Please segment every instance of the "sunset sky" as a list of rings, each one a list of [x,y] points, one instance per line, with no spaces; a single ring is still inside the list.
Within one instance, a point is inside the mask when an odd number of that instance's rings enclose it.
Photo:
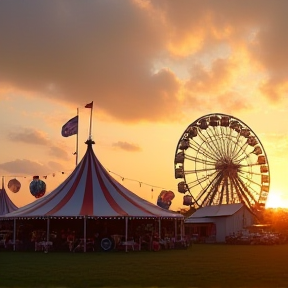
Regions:
[[[16,177],[22,184],[21,190],[15,195],[6,187],[7,195],[19,207],[36,200],[28,191],[33,175],[46,176],[47,194],[66,179],[75,167],[76,135],[66,138],[61,136],[61,127],[79,111],[79,162],[86,151],[85,142],[88,138],[90,109],[85,108],[86,104],[94,100],[92,136],[96,143],[93,148],[102,165],[125,186],[141,197],[156,204],[157,197],[162,189],[175,191],[175,196],[170,209],[183,208],[183,195],[177,192],[178,180],[174,180],[174,157],[177,144],[186,127],[200,117],[212,113],[222,113],[232,115],[247,124],[257,135],[264,147],[269,161],[271,180],[270,191],[266,207],[288,207],[288,59],[287,55],[288,47],[288,0],[217,1],[171,0],[152,1],[144,0],[118,0],[88,1],[62,0],[26,1],[5,0],[0,2],[0,175],[4,177],[6,186],[9,180]]]

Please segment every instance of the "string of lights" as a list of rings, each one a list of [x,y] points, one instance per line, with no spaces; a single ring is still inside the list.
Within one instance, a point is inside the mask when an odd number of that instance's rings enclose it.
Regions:
[[[111,174],[113,174],[119,177],[122,181],[126,180],[136,182],[140,183],[139,184],[141,188],[143,184],[144,185],[151,187],[151,190],[153,193],[154,189],[154,188],[163,189],[161,190],[165,190],[169,191],[168,190],[173,192],[173,189],[167,189],[167,188],[155,185],[143,182],[138,180],[125,177],[122,176],[108,169],[105,169]]]
[[[140,187],[142,187],[142,185],[150,187],[152,192],[154,192],[154,189],[159,189],[163,190],[168,191],[168,190],[174,192],[173,189],[167,189],[167,188],[155,185],[134,179],[126,177],[123,176],[117,173],[112,171],[109,169],[105,168],[109,173],[114,175],[120,178],[122,181],[126,180],[133,182],[138,182]],[[49,177],[57,177],[55,176],[59,173],[62,174],[62,175],[71,173],[73,171],[71,170],[67,170],[65,171],[58,171],[53,173],[49,173],[39,177],[45,179],[46,179]],[[33,176],[21,175],[2,175],[1,178],[13,178],[17,179],[22,178],[29,178],[33,179]],[[152,194],[152,199],[153,197],[153,193]]]
[[[66,174],[71,173],[71,170],[66,170],[68,171],[59,171],[43,175],[44,176],[39,176],[42,178],[47,179],[48,177],[49,176],[56,177],[56,174],[60,173],[61,175]],[[1,178],[17,178],[15,179],[20,178],[31,178],[29,177],[33,178],[33,176],[23,175],[0,175]]]

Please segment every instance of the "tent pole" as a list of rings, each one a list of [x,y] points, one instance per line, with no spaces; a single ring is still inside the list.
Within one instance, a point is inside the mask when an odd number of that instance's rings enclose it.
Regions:
[[[126,244],[125,248],[125,252],[127,252],[127,247],[128,247],[127,243],[128,239],[128,218],[126,215],[125,220],[125,240]]]
[[[177,219],[175,218],[174,222],[175,228],[174,226],[175,230],[175,241],[177,241]]]
[[[182,221],[180,223],[181,227],[180,225],[181,229],[181,240],[182,242],[184,237],[182,236],[185,236],[184,233],[184,223],[183,219],[179,220]]]
[[[90,113],[90,123],[89,132],[89,136],[88,140],[92,140],[92,121],[93,117],[92,119],[93,105],[93,100],[92,102],[92,106],[89,108],[91,108]]]
[[[86,220],[86,216],[84,216],[84,252],[86,252],[86,223],[87,225]]]
[[[48,215],[47,220],[47,227],[46,231],[47,229],[46,234],[47,232],[46,236],[46,240],[45,251],[47,253],[49,249],[49,245],[48,243],[50,240],[50,219]]]
[[[16,249],[16,218],[14,218],[13,223],[13,251],[17,250]]]
[[[50,228],[50,219],[48,215],[47,220],[47,225],[46,234],[47,232],[46,236],[46,240],[48,243],[50,236],[49,238],[50,230],[49,232]]]
[[[79,149],[78,150],[79,143],[78,145],[79,139],[78,141],[79,137],[79,108],[77,108],[78,124],[77,132],[76,137],[76,156],[75,154],[76,158],[76,167],[78,164],[78,151]]]
[[[182,241],[185,236],[185,232],[184,221],[185,220],[181,219],[181,229],[182,227],[181,232],[181,239]]]

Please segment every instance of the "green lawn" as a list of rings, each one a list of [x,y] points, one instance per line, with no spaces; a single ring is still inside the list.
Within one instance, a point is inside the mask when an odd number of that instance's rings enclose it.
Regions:
[[[46,254],[41,252],[0,252],[0,287],[75,287],[79,288],[84,287],[183,287],[288,287],[288,245],[263,246],[243,245],[214,245],[196,244],[185,250],[164,250],[157,252],[142,251],[128,252],[105,252],[71,253],[50,252]]]

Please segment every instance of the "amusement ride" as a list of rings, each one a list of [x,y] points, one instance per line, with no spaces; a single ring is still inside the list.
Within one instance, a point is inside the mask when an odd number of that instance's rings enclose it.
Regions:
[[[197,208],[212,205],[239,203],[244,203],[251,211],[258,211],[265,207],[270,185],[270,178],[268,158],[261,142],[252,129],[241,120],[229,115],[218,113],[213,113],[201,117],[196,120],[187,127],[181,136],[178,142],[175,154],[174,163],[175,178],[181,180],[178,184],[178,191],[184,194],[183,199],[183,204]]]

